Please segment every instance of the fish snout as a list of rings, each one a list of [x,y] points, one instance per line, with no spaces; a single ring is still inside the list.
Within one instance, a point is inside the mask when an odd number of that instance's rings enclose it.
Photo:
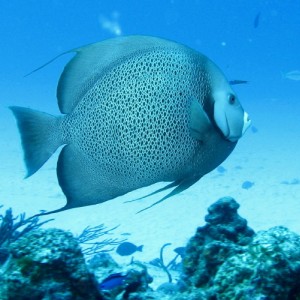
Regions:
[[[238,131],[240,132],[237,134],[233,127],[231,129],[233,130],[229,130],[229,131],[227,136],[225,136],[227,140],[228,140],[231,142],[237,142],[244,134],[250,126],[251,125],[251,121],[247,112],[244,112],[243,116],[243,120],[242,129]]]
[[[250,120],[249,116],[247,112],[244,112],[244,120],[243,124],[242,135],[244,135],[244,134],[250,126],[251,124],[251,118]]]

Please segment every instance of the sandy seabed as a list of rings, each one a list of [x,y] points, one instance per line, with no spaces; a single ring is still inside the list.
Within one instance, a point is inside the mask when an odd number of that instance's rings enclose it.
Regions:
[[[260,108],[252,123],[259,130],[255,133],[250,129],[239,142],[235,150],[222,165],[225,169],[223,173],[215,170],[205,176],[188,190],[161,203],[150,209],[138,214],[136,212],[150,205],[161,198],[166,192],[136,202],[123,203],[127,200],[131,200],[147,194],[165,185],[161,183],[135,191],[110,201],[97,205],[75,209],[52,215],[55,220],[45,225],[69,230],[77,235],[87,226],[95,226],[102,223],[109,228],[119,225],[109,237],[126,238],[137,245],[144,244],[144,251],[133,254],[135,259],[147,262],[159,256],[160,249],[164,243],[173,243],[165,249],[166,262],[175,256],[173,249],[185,245],[190,237],[194,234],[197,227],[205,224],[204,217],[207,213],[207,207],[223,196],[232,196],[240,205],[239,214],[248,220],[248,225],[256,231],[268,229],[273,226],[282,225],[299,234],[300,234],[300,173],[300,133],[299,110],[274,99],[269,101],[273,104],[271,112]],[[42,210],[52,210],[64,206],[65,198],[57,182],[56,171],[57,153],[33,176],[24,180],[25,173],[19,136],[14,118],[6,107],[1,107],[0,112],[0,129],[1,133],[0,146],[0,204],[4,205],[3,209],[11,207],[15,215],[24,212],[29,216]],[[121,257],[112,252],[114,258],[121,263],[130,263],[131,257]],[[250,181],[255,184],[249,189],[241,188],[244,181]]]

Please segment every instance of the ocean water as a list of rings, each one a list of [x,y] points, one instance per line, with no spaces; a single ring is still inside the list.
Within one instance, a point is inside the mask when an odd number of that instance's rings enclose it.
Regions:
[[[229,80],[245,80],[249,83],[233,86],[242,104],[251,117],[253,126],[239,142],[235,150],[221,166],[225,169],[214,170],[188,190],[140,214],[135,213],[161,197],[155,196],[130,204],[123,202],[144,195],[163,185],[159,183],[96,206],[80,208],[53,215],[54,219],[51,225],[78,233],[87,226],[93,226],[103,223],[109,227],[120,225],[113,233],[113,237],[121,237],[121,233],[130,233],[130,241],[145,245],[142,253],[136,254],[140,260],[148,261],[158,256],[160,247],[165,243],[172,243],[173,247],[183,246],[199,225],[203,225],[207,207],[219,198],[228,195],[234,197],[241,205],[240,212],[254,230],[268,229],[272,226],[283,225],[300,234],[300,81],[288,78],[288,72],[300,70],[300,1],[293,0],[251,1],[212,0],[168,1],[142,1],[132,0],[124,1],[100,0],[80,1],[13,0],[0,2],[0,36],[1,40],[0,97],[0,203],[6,208],[11,207],[16,215],[23,212],[29,216],[40,211],[61,208],[65,203],[65,198],[57,183],[56,170],[57,152],[33,177],[23,180],[26,173],[19,136],[14,117],[7,107],[11,105],[24,106],[59,115],[56,99],[56,88],[59,76],[71,55],[64,55],[44,68],[28,76],[24,76],[62,52],[87,44],[122,35],[141,34],[162,37],[184,44],[205,54],[221,68]],[[254,183],[250,188],[243,188],[244,181]]]

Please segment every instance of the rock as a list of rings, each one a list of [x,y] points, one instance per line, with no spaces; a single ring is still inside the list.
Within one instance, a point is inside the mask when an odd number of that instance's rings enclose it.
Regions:
[[[239,204],[232,198],[225,196],[209,207],[205,226],[199,227],[184,249],[182,265],[183,269],[182,274],[178,283],[164,283],[154,292],[149,286],[152,280],[145,265],[136,261],[126,266],[119,266],[108,253],[99,253],[86,264],[77,241],[73,238],[72,234],[58,229],[38,229],[31,231],[10,244],[6,254],[7,258],[0,267],[0,300],[81,300],[85,299],[94,300],[144,300],[148,299],[171,300],[229,300],[233,299],[250,300],[254,299],[259,300],[295,300],[300,299],[300,236],[280,226],[256,233],[247,226],[247,221],[238,215]],[[121,283],[104,281],[117,279],[119,275],[122,279]]]
[[[11,299],[18,300],[31,299],[29,300],[48,299],[68,299],[72,300],[95,299],[103,299],[97,289],[94,277],[87,269],[81,250],[76,240],[71,233],[58,229],[37,229],[26,234],[14,242],[9,247],[9,258],[2,268],[0,275],[0,293],[2,296],[1,300]]]
[[[180,284],[190,287],[209,287],[212,283],[212,279],[221,265],[230,257],[243,252],[244,250],[243,246],[247,245],[252,241],[254,234],[253,230],[247,226],[247,221],[238,215],[237,211],[240,205],[231,197],[225,197],[220,199],[208,208],[209,213],[205,218],[207,224],[197,229],[195,236],[191,238],[186,247],[186,253],[183,262],[183,272],[182,279],[184,283]]]
[[[113,259],[108,252],[101,252],[93,256],[87,263],[89,271],[95,275],[97,282],[101,282],[112,274],[116,273],[120,273],[123,271],[121,266],[118,265]]]
[[[183,261],[183,272],[180,283],[182,294],[172,299],[212,299],[225,300],[238,299],[249,300],[253,299],[284,300],[293,300],[300,299],[300,236],[283,227],[279,226],[255,234],[253,230],[247,226],[247,222],[237,214],[239,205],[233,198],[227,197],[219,200],[208,208],[209,213],[205,218],[207,225],[198,228],[195,236],[191,238],[186,248],[186,254]]]
[[[221,294],[223,300],[236,299],[283,299],[299,299],[300,295],[300,236],[290,231],[286,228],[278,226],[265,231],[258,232],[251,243],[247,247],[244,252],[228,258],[219,268],[214,279],[214,287],[216,294]]]
[[[167,282],[162,284],[155,290],[162,293],[166,295],[176,295],[179,291],[179,286],[173,283]]]
[[[137,262],[133,262],[127,266],[119,266],[112,258],[108,253],[99,253],[92,258],[88,263],[89,269],[94,273],[98,283],[99,288],[102,290],[102,294],[108,299],[136,299],[142,294],[152,293],[151,289],[149,288],[149,284],[153,281],[152,277],[148,274],[146,266],[141,263]],[[109,280],[108,288],[101,287],[101,285],[105,280]],[[114,280],[117,278],[122,278],[122,280]]]

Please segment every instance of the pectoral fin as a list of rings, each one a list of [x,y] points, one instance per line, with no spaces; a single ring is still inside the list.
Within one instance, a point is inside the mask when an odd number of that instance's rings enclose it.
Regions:
[[[189,125],[190,135],[194,138],[198,140],[203,141],[209,130],[210,131],[212,127],[212,126],[211,122],[208,117],[202,106],[196,99],[192,99],[190,107],[189,116]]]

